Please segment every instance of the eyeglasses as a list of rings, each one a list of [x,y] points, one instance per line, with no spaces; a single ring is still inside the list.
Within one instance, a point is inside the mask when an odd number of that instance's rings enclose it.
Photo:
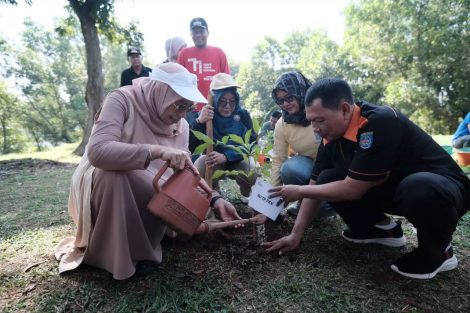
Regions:
[[[191,104],[184,102],[178,102],[180,103],[175,103],[173,104],[177,111],[182,112],[187,112],[191,111],[195,108],[194,104],[191,103]]]
[[[224,107],[228,105],[231,107],[229,108],[234,108],[236,105],[236,100],[228,100],[228,101],[224,99],[221,99],[219,102],[219,106],[222,107]]]
[[[285,102],[292,103],[296,98],[297,97],[290,95],[285,96],[287,97],[281,98],[277,98],[275,101],[276,104],[280,106],[284,105]]]

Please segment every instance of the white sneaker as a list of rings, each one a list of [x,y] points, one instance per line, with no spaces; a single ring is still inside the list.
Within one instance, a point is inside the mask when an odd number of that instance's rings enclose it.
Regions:
[[[300,208],[300,201],[296,201],[289,203],[290,204],[286,207],[287,211],[286,211],[289,215],[296,216],[297,216]]]

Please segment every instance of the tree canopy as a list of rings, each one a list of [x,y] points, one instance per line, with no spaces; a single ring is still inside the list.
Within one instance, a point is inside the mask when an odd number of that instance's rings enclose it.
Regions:
[[[469,30],[470,2],[462,0],[354,0],[345,10],[346,30],[341,44],[330,39],[324,30],[296,30],[281,39],[266,36],[254,47],[250,60],[232,66],[240,86],[242,101],[255,117],[267,118],[278,106],[271,100],[271,90],[276,79],[281,73],[292,70],[299,70],[312,81],[322,77],[333,76],[343,78],[351,84],[355,98],[379,104],[389,104],[401,110],[420,126],[430,133],[450,134],[454,131],[459,121],[470,109],[470,92],[468,74],[470,67],[470,45]],[[26,19],[27,29],[23,34],[23,45],[16,47],[0,37],[0,71],[3,77],[16,77],[20,95],[11,94],[5,83],[0,81],[0,112],[2,153],[21,149],[28,140],[32,140],[39,149],[43,143],[54,144],[82,139],[77,152],[82,153],[89,136],[95,113],[103,101],[105,92],[117,87],[120,71],[127,66],[123,56],[128,45],[142,46],[143,38],[136,24],[119,25],[114,16],[114,0],[69,0],[69,17],[59,22],[55,32],[45,31],[32,21]],[[0,0],[0,3],[17,4],[16,0]],[[31,6],[42,4],[27,1]]]
[[[449,133],[454,129],[458,118],[465,115],[469,110],[470,90],[468,83],[468,72],[470,68],[470,36],[468,19],[470,12],[470,2],[458,0],[369,0],[352,3],[346,10],[346,22],[345,49],[350,53],[353,61],[363,74],[359,77],[362,83],[377,88],[376,93],[381,96],[377,101],[397,107],[420,123],[422,127],[431,132]]]

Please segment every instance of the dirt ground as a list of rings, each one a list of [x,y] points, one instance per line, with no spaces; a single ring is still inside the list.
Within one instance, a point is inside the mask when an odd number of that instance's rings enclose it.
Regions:
[[[459,263],[457,270],[440,274],[432,281],[420,281],[404,278],[388,269],[391,262],[416,246],[416,237],[412,226],[402,218],[404,231],[409,240],[406,247],[398,249],[386,248],[375,245],[354,245],[341,238],[340,233],[345,226],[339,217],[332,217],[315,221],[307,230],[299,249],[282,256],[267,253],[254,242],[254,226],[250,225],[240,229],[227,229],[190,237],[179,235],[175,238],[165,238],[162,243],[164,254],[162,263],[125,282],[116,282],[104,271],[86,266],[65,275],[58,275],[56,262],[51,254],[53,243],[36,247],[41,251],[31,257],[30,264],[39,263],[27,271],[15,271],[14,267],[23,268],[21,248],[4,246],[4,252],[14,250],[8,260],[11,268],[3,268],[0,274],[0,290],[8,297],[1,296],[5,312],[28,311],[46,312],[50,311],[155,312],[470,312],[470,301],[468,295],[468,282],[470,278],[470,247],[468,243],[469,221],[468,216],[454,235],[454,244]],[[0,162],[0,181],[13,181],[16,176],[28,173],[33,175],[65,169],[68,177],[76,165],[50,161],[26,159]],[[275,222],[269,221],[265,223],[267,240],[273,240],[289,234],[295,221],[292,217],[282,216]],[[71,228],[71,221],[64,211],[68,186],[61,183],[57,188],[62,203],[54,214],[61,218],[51,225],[61,228]],[[221,184],[225,196],[234,203],[243,217],[251,217],[253,211],[238,200],[236,184]],[[45,222],[33,229],[47,229],[49,224]],[[64,233],[57,232],[54,241],[60,240]],[[28,226],[22,224],[20,233],[28,230]],[[24,291],[34,282],[34,291]]]

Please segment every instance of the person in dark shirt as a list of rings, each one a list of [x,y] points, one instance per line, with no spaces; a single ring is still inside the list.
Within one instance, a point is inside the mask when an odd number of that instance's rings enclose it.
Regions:
[[[404,246],[406,241],[399,221],[394,221],[388,214],[403,216],[417,228],[418,247],[392,263],[391,269],[399,274],[416,279],[430,279],[438,273],[451,270],[457,267],[457,259],[453,252],[451,241],[458,221],[470,208],[470,180],[450,156],[426,133],[401,113],[388,106],[379,106],[363,102],[354,103],[350,87],[344,80],[329,78],[317,81],[307,92],[305,101],[307,118],[311,123],[314,131],[323,138],[314,167],[310,185],[304,186],[289,185],[273,188],[271,197],[281,196],[286,202],[304,198],[291,235],[264,244],[267,250],[282,253],[297,248],[305,230],[318,208],[321,200],[327,200],[349,227],[341,235],[347,240],[354,243],[373,243],[396,247]]]
[[[268,132],[273,131],[277,122],[282,115],[281,111],[277,111],[277,110],[273,112],[272,113],[269,121],[265,122],[262,126],[258,135],[259,139],[260,138],[266,135]]]
[[[120,86],[132,85],[132,80],[136,78],[143,77],[148,77],[152,69],[147,67],[142,64],[142,60],[143,58],[140,49],[134,48],[129,48],[127,54],[128,60],[131,65],[131,67],[121,72],[121,79]]]

